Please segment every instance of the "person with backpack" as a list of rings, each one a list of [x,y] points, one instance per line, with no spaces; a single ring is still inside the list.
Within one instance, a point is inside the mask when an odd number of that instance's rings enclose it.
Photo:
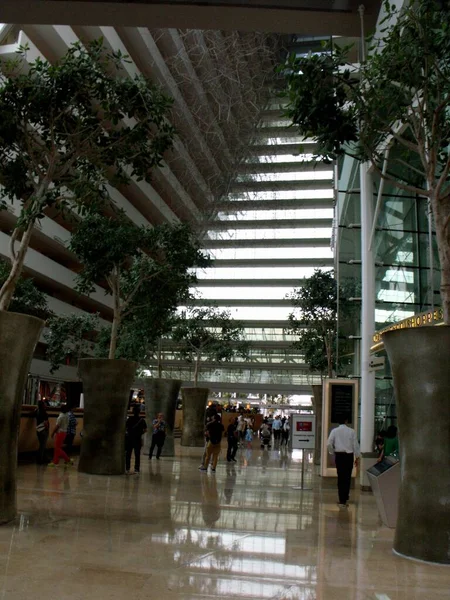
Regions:
[[[206,472],[211,458],[212,460],[211,471],[215,472],[221,448],[221,441],[224,431],[224,427],[221,422],[220,415],[216,414],[213,421],[207,425],[207,431],[209,440],[207,446],[205,459],[202,465],[198,470]]]
[[[140,469],[140,456],[142,444],[142,436],[147,430],[146,421],[140,415],[141,408],[140,405],[135,405],[132,410],[133,412],[132,416],[128,417],[126,424],[126,474],[131,475],[131,455],[134,450],[135,466],[133,474],[139,475]]]

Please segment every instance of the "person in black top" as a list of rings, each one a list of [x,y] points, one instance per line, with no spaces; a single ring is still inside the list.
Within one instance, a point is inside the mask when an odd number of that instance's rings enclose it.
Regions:
[[[238,445],[238,437],[237,426],[238,418],[235,418],[229,425],[227,429],[227,439],[228,443],[227,456],[227,462],[232,462],[230,461],[236,462],[235,456],[237,451]]]
[[[46,447],[49,434],[49,418],[46,410],[46,406],[43,400],[39,400],[38,405],[34,413],[36,420],[36,432],[39,443],[39,449],[37,453],[37,464],[47,464],[50,462],[46,453]]]
[[[211,471],[215,472],[221,448],[221,441],[224,430],[224,427],[220,419],[220,415],[216,414],[213,421],[207,425],[206,434],[209,439],[206,450],[206,456],[203,464],[200,468],[201,471],[207,471],[207,467],[212,456],[212,462]]]
[[[135,464],[134,474],[139,474],[140,468],[140,457],[142,442],[142,436],[147,430],[146,422],[140,415],[140,405],[135,405],[133,408],[133,415],[128,418],[126,422],[126,474],[130,474],[131,456],[134,450]]]

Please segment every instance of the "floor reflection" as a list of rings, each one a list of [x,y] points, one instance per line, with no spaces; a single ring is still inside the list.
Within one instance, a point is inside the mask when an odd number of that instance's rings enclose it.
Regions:
[[[334,484],[319,477],[309,456],[305,465],[305,481],[312,490],[293,490],[300,482],[301,457],[284,448],[261,451],[255,441],[254,449],[240,449],[237,463],[227,463],[222,456],[216,474],[197,471],[201,450],[176,447],[177,457],[143,462],[141,477],[100,477],[80,474],[74,469],[50,469],[28,465],[19,466],[18,517],[14,523],[0,528],[0,588],[2,600],[33,599],[81,600],[93,596],[100,600],[141,600],[161,597],[165,600],[240,600],[261,599],[282,600],[441,600],[449,598],[450,574],[448,569],[418,564],[395,557],[391,552],[393,533],[380,525],[373,496],[356,493],[348,510],[338,510]]]

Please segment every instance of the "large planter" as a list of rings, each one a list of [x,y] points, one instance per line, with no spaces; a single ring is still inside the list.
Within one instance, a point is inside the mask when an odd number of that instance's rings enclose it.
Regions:
[[[320,465],[321,463],[322,432],[322,419],[323,397],[323,385],[312,385],[313,397],[313,404],[315,419],[315,439],[314,462],[315,465]]]
[[[441,326],[389,331],[382,336],[392,369],[397,406],[401,467],[398,518],[393,551],[408,557],[441,564],[450,564],[449,540],[450,534],[450,327]]]
[[[134,378],[137,366],[135,362],[125,360],[97,359],[80,359],[78,369],[79,375],[83,383],[84,403],[84,428],[78,470],[85,473],[101,475],[122,475],[125,470],[125,425],[130,391]]]
[[[153,435],[151,424],[157,413],[163,413],[166,424],[166,437],[162,452],[162,456],[174,456],[174,440],[173,433],[178,396],[181,385],[181,380],[164,379],[154,378],[148,378],[143,380],[145,396],[146,416],[149,436]]]
[[[45,322],[35,317],[0,310],[0,468],[0,523],[11,521],[16,515],[16,481],[18,432],[24,388],[34,350]]]
[[[192,387],[192,388],[181,388],[183,404],[183,427],[181,441],[181,446],[202,447],[205,443],[204,433],[205,427],[205,414],[208,395],[208,389]]]

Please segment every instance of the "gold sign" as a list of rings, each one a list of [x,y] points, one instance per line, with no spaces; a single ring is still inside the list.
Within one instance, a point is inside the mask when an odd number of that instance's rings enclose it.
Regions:
[[[382,336],[385,332],[400,329],[414,328],[439,324],[443,322],[443,309],[439,307],[431,311],[427,311],[413,316],[386,327],[374,334],[373,339],[374,346],[371,349],[372,352],[377,351],[382,345]]]

